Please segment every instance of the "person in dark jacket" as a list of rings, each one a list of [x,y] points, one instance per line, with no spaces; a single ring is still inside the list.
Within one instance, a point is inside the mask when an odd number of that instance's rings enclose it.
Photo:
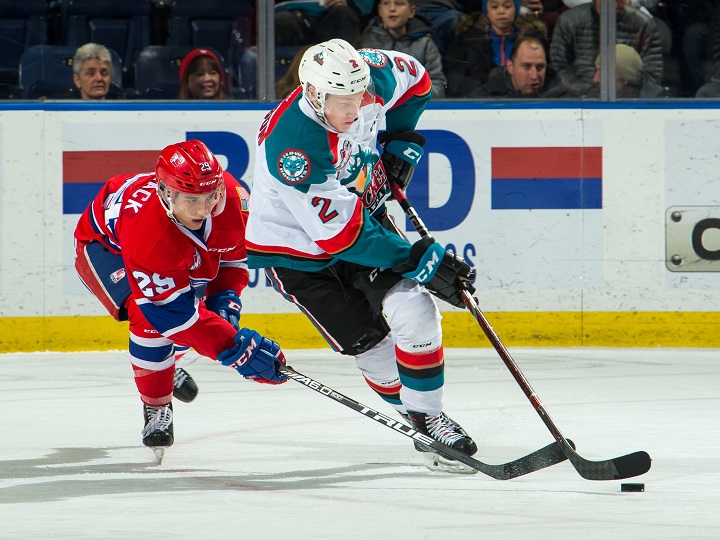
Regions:
[[[444,58],[444,69],[448,81],[447,96],[452,97],[468,97],[487,81],[492,68],[506,65],[513,45],[518,36],[522,34],[538,33],[546,39],[547,31],[545,25],[537,18],[531,15],[519,17],[521,0],[483,0],[483,12],[463,16],[457,26],[457,33]]]
[[[540,38],[533,36],[520,36],[515,43],[507,65],[493,70],[486,84],[469,97],[535,98],[549,98],[562,97],[565,93],[565,88],[560,78],[552,67],[548,65],[545,45]]]
[[[600,0],[592,0],[592,3],[581,4],[562,13],[556,23],[550,48],[550,64],[555,67],[573,96],[585,96],[593,87],[593,79],[595,72],[594,62],[599,52],[600,19],[599,14]],[[626,4],[626,0],[616,0],[616,42],[633,47],[639,54],[642,59],[645,71],[657,80],[662,80],[663,64],[662,51],[659,34],[654,21],[634,8]]]
[[[418,60],[425,68],[432,82],[434,98],[444,98],[447,81],[442,69],[442,60],[438,49],[431,36],[432,26],[423,18],[416,16],[415,0],[379,0],[377,5],[378,15],[370,24],[361,36],[360,41],[360,48],[373,48],[387,50],[395,50],[409,54]]]

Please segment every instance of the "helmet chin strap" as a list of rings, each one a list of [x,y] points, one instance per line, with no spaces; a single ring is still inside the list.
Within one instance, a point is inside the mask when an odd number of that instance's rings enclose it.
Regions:
[[[172,198],[167,192],[167,187],[162,188],[163,193],[161,196],[160,189],[160,184],[158,184],[158,188],[156,192],[160,200],[162,205],[166,209],[166,214],[171,221],[178,225],[182,225],[176,217],[175,218],[174,212]]]

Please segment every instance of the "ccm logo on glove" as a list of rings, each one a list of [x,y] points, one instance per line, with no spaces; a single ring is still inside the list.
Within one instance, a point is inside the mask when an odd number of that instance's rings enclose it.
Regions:
[[[253,336],[249,339],[248,343],[242,343],[247,348],[228,366],[236,370],[240,367],[245,365],[255,354],[258,344]]]

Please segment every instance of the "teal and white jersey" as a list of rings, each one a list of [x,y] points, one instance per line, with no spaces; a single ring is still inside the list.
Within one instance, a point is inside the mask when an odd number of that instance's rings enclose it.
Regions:
[[[375,211],[386,188],[386,177],[376,146],[378,130],[383,121],[389,132],[414,130],[419,118],[431,96],[432,84],[423,66],[411,56],[393,51],[364,49],[359,51],[371,69],[375,94],[366,93],[361,104],[360,115],[347,132],[338,132],[320,119],[298,88],[266,116],[258,133],[253,182],[250,199],[250,216],[246,232],[248,263],[251,268],[283,267],[316,272],[340,259],[371,267],[390,268],[409,259],[410,244],[402,237],[383,228],[367,209]]]

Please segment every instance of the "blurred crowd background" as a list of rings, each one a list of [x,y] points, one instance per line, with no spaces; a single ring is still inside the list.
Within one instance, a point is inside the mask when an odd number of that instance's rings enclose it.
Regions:
[[[720,98],[720,0],[453,0],[300,0],[265,3],[241,0],[0,0],[0,99],[222,99],[272,101],[283,98],[297,86],[297,62],[308,45],[339,37],[359,48],[395,49],[411,54],[426,67],[433,82],[434,99],[603,99],[603,82],[616,99]]]

